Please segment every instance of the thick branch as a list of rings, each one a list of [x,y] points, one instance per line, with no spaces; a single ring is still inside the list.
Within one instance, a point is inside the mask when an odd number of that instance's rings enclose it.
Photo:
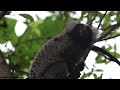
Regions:
[[[12,72],[11,74],[10,68],[6,62],[4,56],[0,50],[0,78],[11,78],[12,76]]]
[[[107,36],[115,29],[119,26],[120,26],[120,22],[118,22],[118,23],[111,26],[107,32],[96,40],[96,42],[101,41],[103,40],[101,39],[103,39]]]
[[[108,56],[110,61],[114,61],[115,62],[120,66],[120,61],[116,60],[118,59],[116,58],[109,53],[103,49],[96,46],[93,46],[91,50],[96,51],[94,52],[99,52],[103,53],[103,54]]]
[[[0,11],[0,21],[4,16],[5,15],[10,13],[10,11],[9,11]]]
[[[106,57],[104,58],[111,61],[109,57],[104,54],[100,52],[97,52],[98,54],[104,57]]]

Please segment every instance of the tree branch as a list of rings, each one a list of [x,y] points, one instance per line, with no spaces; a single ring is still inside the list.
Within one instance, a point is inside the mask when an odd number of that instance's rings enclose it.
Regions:
[[[10,13],[10,11],[0,11],[0,21],[4,16],[5,15],[11,14]]]
[[[111,26],[110,27],[108,31],[96,40],[96,42],[101,41],[103,40],[101,39],[103,39],[107,36],[115,29],[119,26],[120,26],[120,22],[118,22],[118,23]]]
[[[120,61],[116,60],[118,59],[116,58],[109,53],[103,49],[96,46],[93,46],[91,50],[96,51],[94,52],[99,52],[103,53],[103,54],[108,56],[110,61],[114,61],[115,62],[120,66]]]
[[[90,27],[92,24],[92,23],[95,19],[97,15],[98,11],[97,10],[93,19],[92,19],[89,25]]]
[[[6,62],[4,56],[1,51],[0,49],[0,79],[3,78],[12,78],[13,76],[11,70],[10,72],[10,68]]]
[[[105,16],[107,12],[107,10],[101,19],[99,24],[97,28],[98,30],[100,26],[102,21]]]
[[[104,57],[106,58],[104,59],[107,59],[111,61],[109,57],[104,54],[100,52],[97,52],[98,54]]]
[[[117,37],[120,36],[120,34],[118,34],[118,35],[107,38],[105,38],[99,41],[102,41],[112,39]]]

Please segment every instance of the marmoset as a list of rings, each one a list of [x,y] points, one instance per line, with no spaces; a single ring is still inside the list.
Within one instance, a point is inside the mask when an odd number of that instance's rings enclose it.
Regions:
[[[72,21],[69,21],[61,34],[49,40],[42,48],[35,57],[30,67],[29,75],[28,78],[31,79],[76,79],[80,77],[80,71],[82,71],[83,70],[85,65],[84,62],[89,52],[90,48],[94,43],[97,37],[97,34],[98,30],[89,26],[89,25],[82,24],[78,24],[74,21],[70,20]]]

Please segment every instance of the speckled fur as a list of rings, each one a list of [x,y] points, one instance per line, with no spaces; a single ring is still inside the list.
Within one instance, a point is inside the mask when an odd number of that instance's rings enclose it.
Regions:
[[[84,45],[87,44],[91,44],[92,42],[92,37],[89,36],[89,34],[92,35],[91,30],[90,33],[85,33],[87,32],[80,29],[82,28],[77,27],[77,28],[72,30],[69,32],[63,33],[60,35],[49,40],[43,47],[37,55],[36,55],[30,68],[30,72],[28,78],[33,79],[68,79],[73,77],[68,77],[68,73],[75,74],[76,76],[72,78],[74,78],[79,77],[81,69],[82,71],[84,67],[84,62],[77,66],[76,69],[73,68],[84,56],[86,54],[86,50],[91,46],[89,45]],[[85,36],[85,38],[82,37]],[[82,64],[82,68],[81,66]],[[78,30],[79,29],[81,30]]]
[[[60,68],[62,68],[65,69],[65,71],[67,71],[67,69],[63,67],[66,67],[66,64],[64,63],[64,57],[61,56],[64,54],[64,49],[70,45],[70,42],[66,38],[69,38],[66,35],[63,36],[63,35],[60,35],[60,36],[56,37],[48,41],[43,47],[40,51],[36,56],[31,67],[31,73],[30,73],[30,77],[32,77],[32,78],[51,78],[51,79],[57,77],[57,76],[53,75],[54,73],[51,73],[51,72],[55,72],[55,71],[51,71],[50,69],[52,68],[54,68],[54,67],[50,67],[52,64],[57,65],[58,64],[59,65],[60,64]],[[55,67],[56,69],[55,70],[56,70],[56,72],[61,72],[59,71],[59,68],[57,68]],[[64,43],[62,43],[63,42],[63,40],[67,40]],[[50,74],[48,72],[50,70],[51,72],[50,72]],[[61,66],[62,65],[62,66]],[[59,66],[58,66],[59,67]],[[54,70],[54,69],[53,69]],[[57,69],[58,69],[58,70]],[[67,73],[67,72],[66,72]],[[49,74],[49,75],[48,74]],[[49,77],[48,77],[49,76]]]

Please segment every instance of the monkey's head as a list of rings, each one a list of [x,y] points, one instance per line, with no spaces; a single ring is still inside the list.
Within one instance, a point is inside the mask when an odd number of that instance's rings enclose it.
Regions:
[[[88,26],[90,25],[82,24],[77,24],[75,21],[71,20],[67,23],[67,24],[64,30],[65,34],[67,32],[77,32],[75,33],[80,35],[80,38],[88,39],[94,42],[98,37],[98,30],[96,28],[92,27]]]
[[[71,35],[74,40],[72,40],[76,42],[74,43],[78,43],[82,46],[80,47],[83,47],[84,49],[90,47],[98,37],[98,30],[94,28],[89,26],[90,25],[82,24],[78,24],[75,22],[71,20],[71,21],[68,22],[64,30],[65,33],[69,33],[69,35]]]

